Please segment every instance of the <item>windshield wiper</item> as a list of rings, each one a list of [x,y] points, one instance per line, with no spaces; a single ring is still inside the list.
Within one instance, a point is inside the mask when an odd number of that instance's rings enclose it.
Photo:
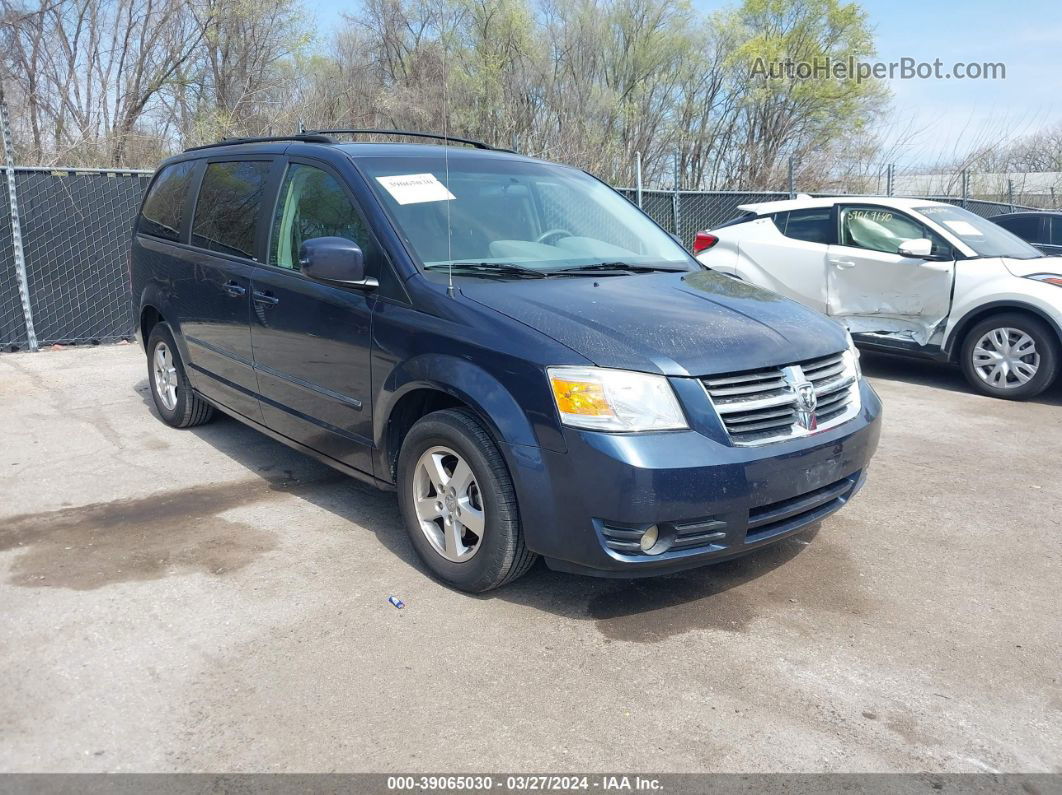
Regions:
[[[684,272],[685,269],[651,265],[640,265],[620,261],[616,262],[606,262],[589,265],[557,270],[550,272],[558,275],[590,273],[599,273],[605,271],[614,271],[634,273],[641,273],[665,271],[670,272]]]
[[[509,275],[532,278],[548,278],[550,273],[512,263],[484,262],[455,262],[451,264],[447,263],[436,263],[424,266],[425,270],[445,271],[450,269],[464,271],[476,271],[486,273]]]

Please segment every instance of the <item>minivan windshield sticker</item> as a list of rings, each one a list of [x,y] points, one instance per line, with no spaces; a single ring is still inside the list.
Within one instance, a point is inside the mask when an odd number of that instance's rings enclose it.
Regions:
[[[385,188],[398,203],[402,205],[418,203],[452,200],[456,198],[433,174],[429,173],[376,177],[377,181]]]

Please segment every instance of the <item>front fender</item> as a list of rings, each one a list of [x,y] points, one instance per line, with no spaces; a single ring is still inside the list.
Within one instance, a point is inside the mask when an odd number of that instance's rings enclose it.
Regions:
[[[481,366],[468,359],[448,354],[428,353],[416,356],[397,365],[388,376],[375,400],[373,414],[374,435],[381,462],[390,460],[387,429],[394,408],[404,396],[416,390],[425,389],[441,391],[470,406],[486,424],[503,447],[539,447],[564,452],[565,446],[551,409],[546,412],[546,401],[549,397],[544,373],[530,366],[517,371],[507,370],[508,386]],[[527,408],[514,398],[514,390],[523,395]]]
[[[1026,294],[1008,294],[997,299],[978,303],[970,300],[954,310],[942,347],[951,360],[959,356],[959,347],[966,332],[978,318],[990,313],[1011,311],[1026,312],[1039,318],[1055,331],[1062,344],[1062,326],[1057,308],[1048,302]],[[1049,289],[1059,289],[1053,286]]]

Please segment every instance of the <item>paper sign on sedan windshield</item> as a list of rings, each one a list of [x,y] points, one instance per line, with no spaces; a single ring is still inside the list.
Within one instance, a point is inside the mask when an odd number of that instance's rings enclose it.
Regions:
[[[456,198],[433,174],[429,173],[376,177],[377,181],[383,186],[400,205],[429,202],[452,200]]]
[[[983,237],[983,233],[967,221],[961,220],[951,220],[945,219],[944,224],[962,238],[971,237]]]

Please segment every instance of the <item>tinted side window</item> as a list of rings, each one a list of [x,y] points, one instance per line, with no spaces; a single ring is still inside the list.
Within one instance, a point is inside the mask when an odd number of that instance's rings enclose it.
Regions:
[[[1041,243],[1046,242],[1042,233],[1042,219],[1037,216],[1019,216],[1000,220],[996,223],[1026,241],[1032,243]]]
[[[195,166],[195,161],[187,161],[165,167],[154,181],[145,200],[137,227],[140,232],[176,242],[179,238],[188,186]]]
[[[376,261],[375,243],[339,182],[325,171],[308,165],[292,164],[287,170],[280,192],[273,220],[270,248],[270,263],[279,267],[295,270],[299,270],[298,255],[302,243],[312,238],[333,236],[345,238],[358,244],[363,250],[367,266]]]
[[[1048,240],[1051,245],[1057,245],[1062,246],[1062,216],[1052,216],[1048,219],[1050,227],[1050,232]]]
[[[195,211],[192,234],[193,245],[228,254],[253,258],[258,214],[271,163],[266,161],[236,161],[209,164],[205,172]]]
[[[831,208],[827,207],[794,210],[776,215],[774,220],[781,233],[787,237],[808,242],[827,244],[831,243],[832,231]]]

